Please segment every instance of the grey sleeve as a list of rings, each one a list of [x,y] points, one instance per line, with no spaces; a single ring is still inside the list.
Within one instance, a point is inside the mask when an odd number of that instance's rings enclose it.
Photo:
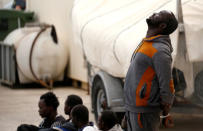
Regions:
[[[153,64],[159,83],[160,92],[161,102],[171,104],[173,103],[174,96],[174,92],[170,89],[170,83],[172,80],[172,73],[171,68],[172,60],[170,52],[166,50],[161,50],[163,51],[159,51],[153,56],[152,61],[153,59]]]

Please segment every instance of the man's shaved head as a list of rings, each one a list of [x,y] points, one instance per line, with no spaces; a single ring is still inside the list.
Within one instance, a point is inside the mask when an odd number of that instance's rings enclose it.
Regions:
[[[161,31],[160,34],[164,35],[168,35],[175,31],[176,27],[177,29],[178,23],[178,22],[174,14],[170,11],[163,10],[163,11],[158,12],[160,13],[155,13],[148,18],[146,20],[147,23],[149,28],[159,28],[162,23],[163,26],[163,24],[165,25]]]

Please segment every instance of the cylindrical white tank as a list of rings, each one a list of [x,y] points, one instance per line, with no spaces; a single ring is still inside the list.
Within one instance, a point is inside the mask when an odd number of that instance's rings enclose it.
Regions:
[[[55,30],[53,26],[48,26],[44,27],[26,27],[18,29],[17,29],[12,32],[5,38],[4,43],[8,44],[12,44],[15,46],[16,52],[16,57],[19,79],[20,83],[26,83],[33,82],[39,80],[43,80],[47,82],[51,80],[55,80],[54,81],[63,79],[64,70],[66,66],[67,62],[67,52],[68,52],[64,46],[58,42]],[[33,49],[31,49],[32,47],[33,45]]]

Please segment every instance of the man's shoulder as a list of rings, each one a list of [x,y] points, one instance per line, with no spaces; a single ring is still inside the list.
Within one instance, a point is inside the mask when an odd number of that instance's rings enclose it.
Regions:
[[[158,51],[165,50],[170,50],[170,46],[166,44],[164,44],[161,42],[154,42],[153,45],[153,47],[157,49]]]
[[[68,122],[64,123],[62,126],[56,127],[54,127],[52,128],[58,131],[77,131],[76,127],[72,124],[74,123]]]
[[[61,115],[60,115],[55,118],[55,122],[51,125],[51,127],[55,127],[63,125],[64,121],[65,123],[65,118]]]
[[[163,40],[157,41],[159,40],[153,41],[152,47],[153,46],[155,49],[156,47],[157,52],[161,52],[172,53],[173,49],[171,44],[170,39],[168,40]]]
[[[56,121],[65,121],[65,119],[62,115],[58,115],[56,118]]]

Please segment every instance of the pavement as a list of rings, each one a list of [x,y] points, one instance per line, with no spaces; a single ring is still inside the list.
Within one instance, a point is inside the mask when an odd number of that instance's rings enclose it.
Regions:
[[[2,86],[0,86],[0,131],[16,131],[17,127],[22,123],[38,125],[41,121],[42,120],[38,113],[38,103],[40,96],[48,91],[47,89],[43,88],[36,88],[34,87],[30,88],[26,88],[12,89],[8,87]],[[86,91],[77,88],[67,87],[58,87],[53,89],[54,94],[55,93],[59,100],[60,104],[58,110],[58,114],[59,114],[63,115],[66,119],[67,118],[69,117],[64,114],[64,102],[68,95],[72,94],[76,94],[80,96],[83,100],[84,103],[88,108],[90,112],[90,98]],[[94,122],[94,117],[92,113],[90,113],[90,120]]]
[[[44,88],[37,88],[35,87],[11,89],[11,88],[0,85],[0,131],[16,131],[17,127],[22,123],[38,125],[41,121],[42,120],[39,115],[38,112],[38,102],[39,98],[42,94],[47,92],[48,90]],[[203,115],[194,112],[194,113],[187,114],[171,113],[172,116],[174,120],[175,126],[175,127],[169,129],[161,128],[160,131],[203,131]],[[58,87],[53,89],[53,92],[57,95],[60,102],[60,105],[58,109],[58,114],[60,114],[66,117],[63,110],[66,97],[71,94],[76,94],[80,96],[83,100],[84,104],[88,107],[89,111],[91,111],[90,107],[91,103],[90,97],[91,96],[86,93],[88,92],[81,89],[70,87]],[[90,112],[90,121],[95,121],[94,119],[94,115]]]

